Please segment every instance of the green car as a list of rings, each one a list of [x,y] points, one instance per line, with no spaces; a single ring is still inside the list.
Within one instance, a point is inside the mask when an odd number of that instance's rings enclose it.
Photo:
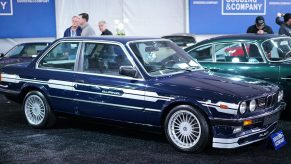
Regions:
[[[205,40],[185,49],[193,58],[196,58],[199,63],[206,68],[213,71],[218,72],[251,77],[268,81],[278,84],[284,89],[285,95],[284,100],[289,104],[288,107],[291,108],[291,37],[287,37],[276,35],[274,35],[240,34],[242,35],[236,35],[222,36]]]

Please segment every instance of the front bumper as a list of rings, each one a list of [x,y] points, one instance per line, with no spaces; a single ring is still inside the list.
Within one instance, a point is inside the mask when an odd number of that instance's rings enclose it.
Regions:
[[[212,120],[212,123],[214,131],[213,143],[212,146],[216,148],[235,148],[247,145],[267,138],[271,134],[276,130],[277,125],[281,112],[286,108],[286,103],[282,103],[273,110],[271,112],[267,112],[263,114],[258,116],[241,119],[216,119]],[[250,126],[243,126],[243,122],[246,120],[251,120],[255,123]],[[235,128],[241,128],[241,131],[237,132],[233,132]]]

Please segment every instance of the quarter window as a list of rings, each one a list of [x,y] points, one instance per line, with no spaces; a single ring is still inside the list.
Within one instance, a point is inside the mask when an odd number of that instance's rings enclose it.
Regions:
[[[74,43],[64,42],[59,44],[55,47],[48,53],[46,55],[39,63],[39,67],[42,68],[50,68],[66,70],[74,70],[74,68],[76,61],[77,52],[79,44],[80,43]]]
[[[239,63],[254,63],[263,62],[260,52],[256,44],[250,43],[245,43],[245,47],[240,43],[225,43],[223,44],[219,44],[215,45],[215,52],[216,62],[220,62]]]
[[[193,50],[189,52],[189,55],[196,59],[198,60],[196,61],[205,62],[212,61],[212,45],[208,45],[210,46],[202,47],[201,47],[197,49]]]
[[[83,70],[84,72],[100,74],[109,75],[120,76],[119,74],[119,70],[120,66],[132,66],[126,55],[121,47],[117,45],[98,43],[87,43],[86,42],[84,51]]]

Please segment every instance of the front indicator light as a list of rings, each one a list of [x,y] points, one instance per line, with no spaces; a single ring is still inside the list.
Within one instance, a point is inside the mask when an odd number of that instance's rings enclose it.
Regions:
[[[253,124],[253,121],[251,120],[246,120],[243,122],[243,126],[248,126]]]
[[[221,104],[220,107],[222,109],[227,109],[230,108],[226,105]]]

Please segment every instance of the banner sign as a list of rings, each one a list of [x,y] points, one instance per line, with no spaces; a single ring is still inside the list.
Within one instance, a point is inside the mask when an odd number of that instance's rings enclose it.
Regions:
[[[189,17],[190,33],[199,34],[230,34],[245,33],[248,27],[255,23],[255,18],[260,15],[264,17],[267,25],[271,26],[276,34],[279,28],[279,26],[274,22],[278,12],[285,13],[290,12],[291,6],[291,0],[189,0]]]
[[[0,19],[1,25],[0,34],[0,38],[25,38],[46,37],[56,37],[56,29],[55,6],[55,0],[0,0]]]

